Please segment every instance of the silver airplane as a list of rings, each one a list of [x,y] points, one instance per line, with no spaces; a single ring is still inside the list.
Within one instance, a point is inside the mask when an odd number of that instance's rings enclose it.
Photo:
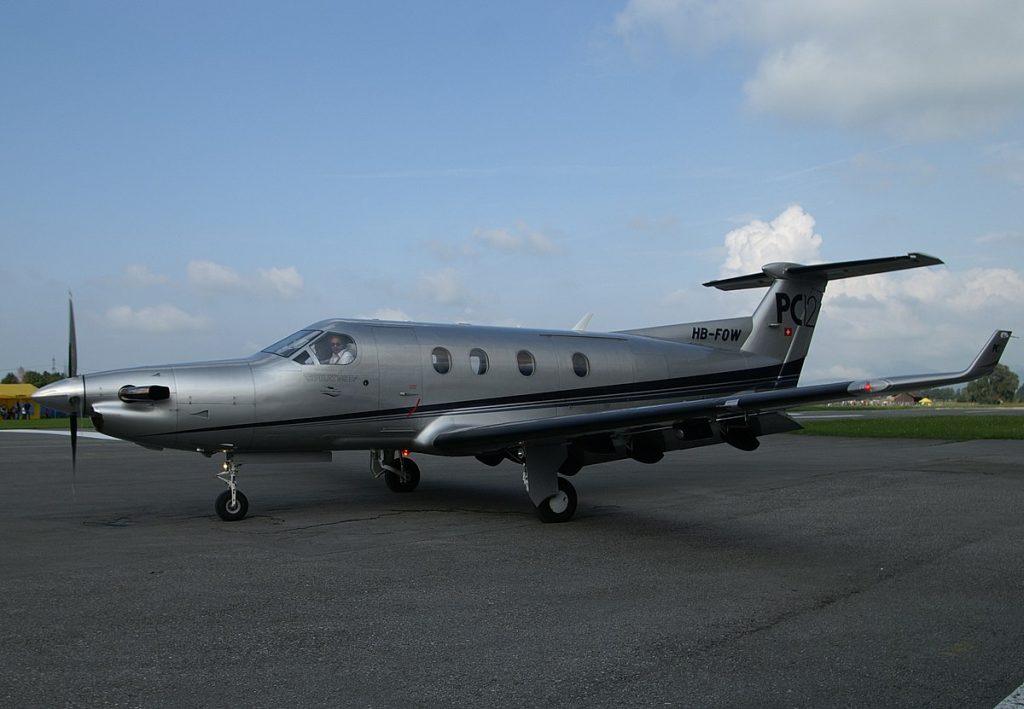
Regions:
[[[970,365],[960,372],[889,377],[806,386],[797,386],[828,281],[943,263],[927,254],[913,253],[903,256],[817,265],[771,263],[755,274],[704,283],[723,290],[770,288],[751,316],[604,333],[587,332],[583,321],[572,331],[337,319],[318,321],[245,359],[144,367],[78,375],[73,308],[70,304],[69,378],[41,388],[33,398],[43,406],[70,413],[74,467],[78,416],[89,415],[97,431],[153,449],[173,448],[225,456],[218,476],[227,486],[214,505],[223,521],[242,520],[248,512],[248,500],[235,483],[242,463],[284,464],[328,460],[336,450],[368,450],[370,471],[395,492],[413,492],[421,477],[411,453],[474,457],[492,467],[507,460],[522,466],[522,480],[539,517],[544,522],[568,522],[577,507],[577,492],[567,478],[591,464],[630,458],[643,463],[658,463],[666,452],[725,442],[745,451],[758,448],[760,436],[801,428],[783,409],[797,405],[851,399],[969,381],[992,372],[1012,333],[996,330]]]

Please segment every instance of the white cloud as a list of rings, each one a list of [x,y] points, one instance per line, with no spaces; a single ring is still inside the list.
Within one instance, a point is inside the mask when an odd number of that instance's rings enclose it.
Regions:
[[[186,268],[186,274],[189,285],[200,288],[214,290],[222,290],[239,288],[244,284],[240,275],[231,268],[209,261],[190,261]]]
[[[203,330],[209,327],[210,322],[206,317],[191,315],[174,306],[165,304],[151,307],[146,307],[136,310],[127,305],[112,307],[106,312],[106,320],[109,325],[118,329],[126,329],[150,332],[177,332]]]
[[[631,0],[615,20],[616,30],[630,42],[663,37],[677,50],[700,53],[732,42],[753,48],[759,53],[758,65],[744,86],[749,105],[756,110],[792,118],[821,120],[845,126],[886,130],[910,138],[955,137],[979,132],[1000,124],[1024,109],[1024,63],[1019,59],[1024,40],[1024,4],[1016,0],[933,0],[894,3],[882,0]]]
[[[295,267],[279,268],[274,267],[267,269],[259,269],[256,286],[260,291],[269,290],[285,298],[294,297],[303,291],[304,285],[304,280]]]
[[[258,295],[267,295],[290,298],[300,294],[304,288],[304,278],[293,265],[285,268],[274,267],[258,269],[255,276],[244,277],[232,268],[209,261],[190,261],[186,268],[187,281],[190,286],[210,291],[236,291]]]
[[[524,224],[519,224],[512,228],[479,228],[473,231],[473,238],[476,243],[502,252],[521,252],[541,254],[548,254],[553,252],[557,249],[550,238],[542,232],[531,229]]]
[[[989,232],[976,237],[974,241],[980,244],[1001,244],[1008,245],[1019,244],[1024,245],[1024,231],[1001,231],[997,232]]]
[[[729,232],[725,237],[727,256],[721,268],[721,277],[727,277],[759,272],[763,265],[774,262],[787,261],[802,263],[812,263],[820,260],[819,254],[822,237],[814,232],[815,220],[797,204],[788,208],[770,222],[755,220],[744,226]]]
[[[145,287],[160,285],[168,283],[170,279],[165,275],[153,273],[148,267],[142,264],[133,264],[126,267],[124,278],[124,282],[130,286]]]
[[[431,274],[425,274],[419,277],[417,287],[419,295],[439,304],[449,306],[465,306],[469,304],[471,299],[462,285],[460,276],[456,270],[450,268]]]
[[[400,309],[387,307],[375,310],[370,316],[359,316],[363,319],[373,319],[389,321],[411,321],[412,319],[406,312]]]
[[[805,381],[842,378],[840,371],[857,377],[958,369],[966,366],[986,337],[995,329],[1020,327],[1021,305],[1024,300],[1024,276],[1009,268],[974,268],[964,271],[943,267],[934,267],[832,281],[828,283]],[[795,205],[767,224],[758,220],[725,235],[727,256],[721,267],[723,276],[754,272],[771,261],[821,262],[823,238],[813,232],[814,218]],[[865,253],[863,259],[894,254]],[[732,302],[737,294],[727,294]]]

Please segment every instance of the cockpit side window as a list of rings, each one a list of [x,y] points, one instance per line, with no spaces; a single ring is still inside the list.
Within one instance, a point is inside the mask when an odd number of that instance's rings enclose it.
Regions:
[[[358,355],[357,344],[351,336],[334,331],[327,331],[317,339],[313,345],[317,360],[320,364],[331,365],[347,365],[355,361]]]
[[[291,357],[321,334],[321,330],[301,330],[277,342],[262,350],[264,352],[287,358]]]

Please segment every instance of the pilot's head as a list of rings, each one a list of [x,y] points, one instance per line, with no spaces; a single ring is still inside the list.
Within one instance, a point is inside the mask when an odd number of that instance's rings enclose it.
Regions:
[[[330,344],[332,352],[337,352],[341,351],[344,347],[344,342],[340,337],[336,336],[332,336],[330,340]]]

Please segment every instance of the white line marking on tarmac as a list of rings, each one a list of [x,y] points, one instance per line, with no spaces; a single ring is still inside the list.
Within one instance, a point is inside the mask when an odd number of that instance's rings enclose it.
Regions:
[[[1024,708],[1024,684],[1023,684],[997,705],[994,709],[1017,709]]]
[[[26,429],[0,429],[0,433],[19,433],[36,434],[57,435],[70,436],[70,431],[66,430],[27,429]],[[94,431],[81,431],[77,433],[79,437],[110,441],[120,441],[122,440]]]
[[[826,413],[820,414],[807,412],[809,413],[795,413],[789,414],[795,418],[818,419],[833,419],[856,418],[860,418],[864,417],[864,414],[836,414]]]

